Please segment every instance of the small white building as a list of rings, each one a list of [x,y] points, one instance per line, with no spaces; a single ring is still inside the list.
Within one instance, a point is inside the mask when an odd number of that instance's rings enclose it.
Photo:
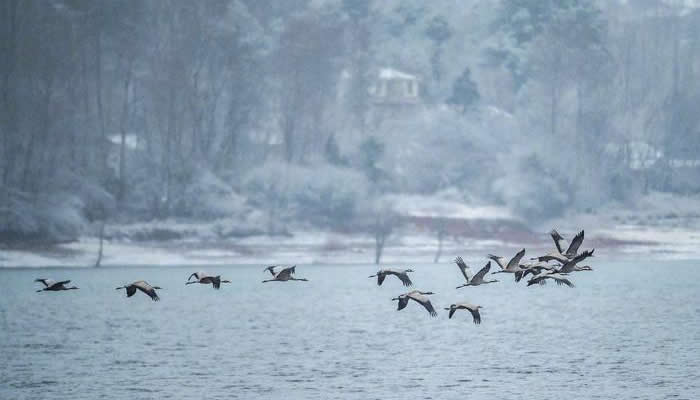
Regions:
[[[369,89],[369,93],[374,104],[400,105],[408,105],[420,103],[420,80],[417,76],[391,68],[380,68],[374,81]]]

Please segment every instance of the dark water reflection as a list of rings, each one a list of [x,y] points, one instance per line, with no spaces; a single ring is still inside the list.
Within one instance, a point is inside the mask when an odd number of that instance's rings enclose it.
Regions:
[[[574,290],[554,285],[532,288],[514,284],[509,278],[498,284],[454,290],[461,277],[456,265],[415,265],[413,279],[417,288],[438,293],[432,297],[437,309],[463,299],[484,305],[482,326],[473,326],[466,311],[449,320],[445,311],[433,319],[415,303],[398,313],[390,298],[405,291],[398,281],[389,278],[381,288],[367,277],[377,269],[373,266],[298,266],[297,273],[311,282],[259,283],[266,277],[259,266],[206,267],[235,281],[218,292],[201,285],[183,286],[188,274],[201,268],[47,269],[0,270],[0,399],[198,398],[373,399],[407,398],[535,399],[696,398],[700,395],[700,286],[695,278],[700,262],[670,262],[665,264],[595,263],[595,272],[576,274]],[[142,278],[162,287],[160,302],[154,302],[140,293],[129,299],[114,287]],[[34,277],[71,279],[81,290],[60,293],[35,293]]]

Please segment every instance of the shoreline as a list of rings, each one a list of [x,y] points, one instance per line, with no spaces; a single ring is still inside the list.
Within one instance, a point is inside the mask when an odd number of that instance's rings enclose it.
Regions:
[[[225,240],[201,239],[194,237],[165,241],[104,240],[102,267],[189,265],[212,266],[216,265],[287,264],[374,264],[374,239],[368,234],[343,234],[332,232],[307,231],[285,237],[264,235]],[[620,226],[588,232],[582,248],[595,248],[597,259],[632,260],[641,258],[657,260],[700,260],[700,231],[676,227]],[[44,245],[0,248],[0,268],[61,267],[76,267],[93,268],[97,257],[98,239],[94,237],[83,237],[78,241],[50,246]],[[488,253],[507,256],[523,247],[527,248],[526,259],[549,252],[554,248],[547,233],[522,232],[503,240],[481,237],[450,237],[445,239],[439,263],[451,263],[455,256],[460,255],[469,263],[477,265],[483,262]],[[394,235],[388,239],[380,264],[433,264],[438,244],[436,235],[412,232]]]

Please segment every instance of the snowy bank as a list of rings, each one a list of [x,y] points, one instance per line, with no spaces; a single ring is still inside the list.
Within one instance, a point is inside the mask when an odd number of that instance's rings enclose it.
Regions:
[[[404,196],[393,199],[394,209],[406,222],[389,236],[383,253],[382,264],[429,263],[433,261],[438,247],[436,227],[443,226],[434,221],[450,222],[453,229],[444,235],[440,262],[450,262],[458,254],[472,263],[482,263],[487,253],[509,256],[525,246],[528,257],[544,254],[553,248],[548,232],[555,227],[569,239],[579,230],[585,228],[586,236],[583,248],[596,248],[596,260],[614,259],[700,259],[700,213],[700,201],[693,198],[653,194],[639,199],[633,207],[613,204],[587,213],[567,215],[531,228],[504,208],[493,206],[468,206],[458,201],[420,196]],[[297,228],[290,234],[270,236],[249,231],[237,231],[233,220],[222,219],[213,222],[203,223],[170,220],[148,223],[108,226],[102,262],[104,266],[153,265],[186,265],[294,263],[300,264],[343,263],[370,263],[374,261],[375,242],[372,233],[345,233]],[[90,267],[94,265],[99,245],[97,237],[83,237],[79,241],[58,245],[0,249],[0,267],[79,266]]]
[[[258,264],[279,263],[314,264],[332,263],[367,264],[374,262],[374,238],[369,235],[345,234],[330,232],[303,232],[288,236],[257,236],[239,239],[202,241],[193,238],[156,242],[128,242],[113,240],[104,242],[103,266]],[[629,225],[610,229],[595,230],[587,229],[583,248],[596,248],[596,259],[634,259],[641,257],[659,259],[700,259],[700,232],[681,228],[666,228]],[[444,240],[440,262],[449,262],[459,254],[471,263],[482,263],[487,253],[509,255],[523,247],[528,248],[527,256],[536,256],[551,250],[552,244],[545,231],[511,239],[501,239],[489,237],[449,237]],[[91,267],[95,263],[99,241],[95,238],[84,238],[77,242],[46,247],[0,250],[0,267],[33,267],[52,266]],[[433,261],[438,245],[436,235],[421,233],[404,233],[390,236],[385,248],[382,264],[428,263]],[[573,237],[574,231],[566,231],[567,237]]]

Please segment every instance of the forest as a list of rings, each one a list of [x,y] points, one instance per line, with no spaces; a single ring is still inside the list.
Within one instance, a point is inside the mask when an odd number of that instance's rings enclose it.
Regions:
[[[623,205],[655,192],[692,197],[700,192],[700,11],[689,1],[499,0],[425,1],[415,0],[157,0],[3,0],[0,9],[0,242],[62,242],[97,233],[99,225],[176,219],[186,221],[226,220],[220,235],[286,234],[298,230],[326,229],[347,232],[373,232],[380,242],[390,231],[396,213],[389,199],[404,195],[447,197],[469,205],[501,205],[534,222],[573,213],[591,213],[612,201]],[[395,82],[410,82],[405,93]]]

